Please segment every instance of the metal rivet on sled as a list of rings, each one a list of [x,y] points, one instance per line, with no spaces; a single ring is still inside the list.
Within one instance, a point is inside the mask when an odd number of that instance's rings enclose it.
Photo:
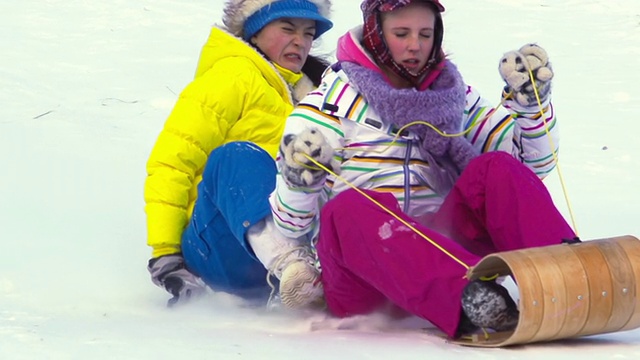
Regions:
[[[538,306],[538,304],[537,300],[534,300],[533,302],[533,306]]]
[[[623,288],[622,290],[623,294],[627,294],[629,292],[628,288]]]
[[[250,222],[247,220],[246,219],[243,223],[243,225],[246,229],[247,228],[250,226]]]
[[[578,295],[577,299],[579,300],[583,300],[583,296],[582,295]]]
[[[603,291],[602,294],[603,297],[606,297],[607,296],[607,292],[605,291]]]
[[[553,297],[552,297],[551,301],[554,303],[557,302],[557,298]]]

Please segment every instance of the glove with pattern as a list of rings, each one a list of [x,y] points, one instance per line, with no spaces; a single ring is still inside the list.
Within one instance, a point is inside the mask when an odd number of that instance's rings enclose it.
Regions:
[[[537,104],[537,100],[529,72],[530,70],[533,76],[541,102],[545,102],[551,92],[551,81],[554,75],[548,56],[545,50],[536,44],[526,44],[516,51],[511,51],[505,54],[501,59],[499,65],[499,72],[506,83],[505,90],[517,102],[523,106],[532,106]]]
[[[297,135],[289,134],[283,137],[280,150],[282,158],[280,171],[285,180],[290,186],[299,187],[309,187],[316,186],[324,182],[327,173],[311,161],[308,157],[310,157],[327,168],[332,171],[336,171],[339,166],[338,162],[334,159],[334,152],[324,136],[320,131],[314,128],[309,128]]]

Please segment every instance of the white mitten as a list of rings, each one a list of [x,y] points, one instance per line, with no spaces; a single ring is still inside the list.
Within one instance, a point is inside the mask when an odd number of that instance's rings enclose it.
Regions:
[[[339,164],[333,159],[334,152],[324,136],[320,131],[314,128],[309,128],[297,135],[291,134],[284,136],[282,141],[280,150],[282,155],[281,172],[283,176],[289,185],[297,187],[308,187],[317,185],[323,182],[326,177],[326,172],[313,163],[307,156],[312,158],[332,171],[337,171]]]
[[[501,59],[499,65],[499,71],[502,77],[507,84],[505,89],[521,106],[531,106],[537,104],[537,100],[529,73],[529,69],[533,75],[537,89],[541,102],[543,102],[548,98],[551,88],[551,81],[554,75],[546,51],[541,47],[536,44],[527,44],[516,51],[511,51],[505,54]]]

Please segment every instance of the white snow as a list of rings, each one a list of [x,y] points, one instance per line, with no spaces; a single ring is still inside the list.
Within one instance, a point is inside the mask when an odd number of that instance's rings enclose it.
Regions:
[[[538,359],[546,357],[578,359],[634,359],[640,357],[640,330],[506,349],[480,349],[455,346],[418,329],[421,322],[389,322],[375,316],[339,321],[323,321],[323,314],[293,314],[255,309],[225,294],[214,294],[185,307],[166,309],[167,294],[152,285],[145,267],[151,251],[146,245],[142,192],[147,156],[179,92],[192,78],[199,52],[212,24],[221,18],[222,1],[200,0],[24,0],[4,2],[0,14],[0,165],[0,359],[326,359],[422,359],[446,356],[458,359]],[[479,1],[445,0],[446,48],[468,81],[497,103],[502,85],[496,63],[503,53],[534,40],[548,50],[556,73],[553,95],[562,130],[561,167],[545,181],[561,211],[586,240],[629,234],[640,236],[637,206],[640,202],[640,146],[636,138],[640,132],[639,70],[640,66],[640,3],[636,0],[601,1],[589,0]],[[329,54],[338,36],[360,22],[359,0],[334,0],[335,28],[325,35],[319,50]],[[570,202],[565,201],[560,173]]]

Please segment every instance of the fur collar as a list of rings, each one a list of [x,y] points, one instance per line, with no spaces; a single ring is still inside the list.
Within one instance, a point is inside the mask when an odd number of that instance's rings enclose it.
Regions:
[[[302,78],[295,84],[291,90],[294,103],[296,105],[310,92],[315,89],[315,87],[310,78],[305,74],[303,74]]]

